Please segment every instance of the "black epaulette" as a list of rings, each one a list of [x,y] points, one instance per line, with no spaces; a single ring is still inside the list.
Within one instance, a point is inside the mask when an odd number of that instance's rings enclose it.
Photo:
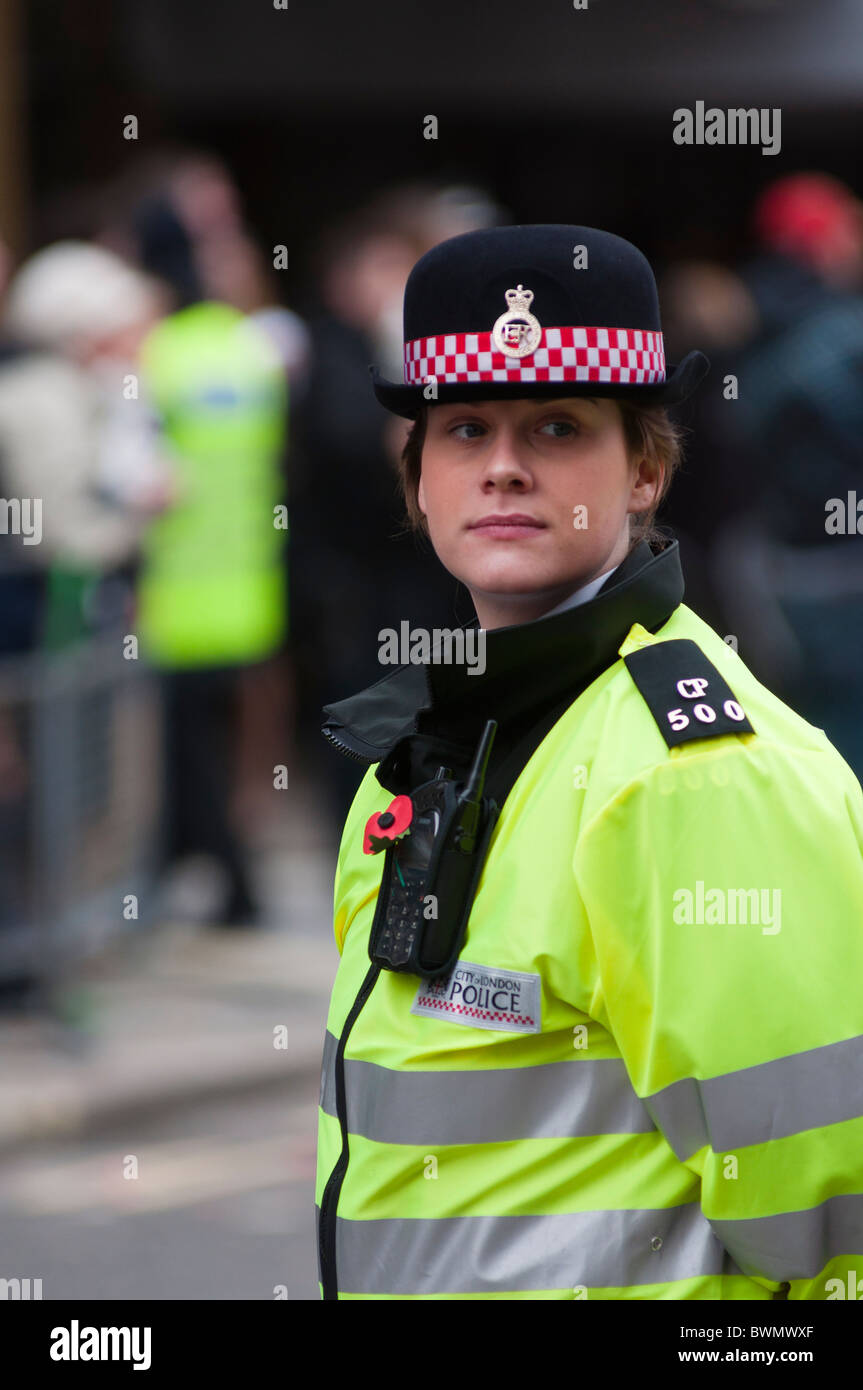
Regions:
[[[624,657],[625,664],[670,748],[689,741],[724,735],[755,732],[745,712],[724,678],[692,639],[672,639],[645,646]]]

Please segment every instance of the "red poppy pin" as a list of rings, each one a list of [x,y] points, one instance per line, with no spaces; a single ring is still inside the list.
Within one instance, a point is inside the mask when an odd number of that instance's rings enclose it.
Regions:
[[[383,850],[407,831],[413,817],[413,804],[409,795],[397,795],[384,811],[371,815],[366,824],[362,851],[367,854],[373,854]]]

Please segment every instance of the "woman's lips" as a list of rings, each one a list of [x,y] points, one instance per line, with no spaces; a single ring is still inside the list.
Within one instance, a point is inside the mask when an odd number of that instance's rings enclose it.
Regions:
[[[524,514],[494,514],[470,524],[468,529],[476,531],[485,537],[497,539],[512,540],[532,536],[545,529],[545,524]]]

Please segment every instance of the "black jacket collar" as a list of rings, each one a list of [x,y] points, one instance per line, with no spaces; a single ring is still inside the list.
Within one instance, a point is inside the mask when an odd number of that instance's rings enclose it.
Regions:
[[[381,762],[377,777],[386,788],[420,777],[442,761],[467,763],[487,719],[498,720],[495,753],[501,756],[518,735],[569,694],[571,701],[617,659],[618,648],[636,621],[653,633],[664,624],[683,599],[684,588],[677,540],[656,552],[643,540],[633,549],[593,599],[548,618],[486,631],[484,672],[473,675],[464,664],[402,664],[368,688],[344,700],[325,706],[322,732],[336,747],[363,760]],[[464,627],[479,627],[476,618]]]

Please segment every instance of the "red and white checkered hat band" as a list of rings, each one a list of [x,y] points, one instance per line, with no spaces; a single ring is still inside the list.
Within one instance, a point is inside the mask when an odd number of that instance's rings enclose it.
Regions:
[[[405,384],[425,384],[434,378],[439,384],[477,382],[607,382],[625,384],[663,383],[666,379],[663,334],[658,331],[592,327],[544,327],[540,343],[532,354],[519,358],[502,353],[493,343],[491,332],[446,334],[411,341],[405,344]]]

